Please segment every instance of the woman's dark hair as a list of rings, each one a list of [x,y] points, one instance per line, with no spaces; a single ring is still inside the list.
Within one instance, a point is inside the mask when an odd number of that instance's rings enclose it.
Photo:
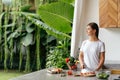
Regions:
[[[98,39],[99,32],[99,28],[98,25],[94,22],[89,23],[87,26],[89,26],[94,30],[96,30],[96,33],[95,34]]]

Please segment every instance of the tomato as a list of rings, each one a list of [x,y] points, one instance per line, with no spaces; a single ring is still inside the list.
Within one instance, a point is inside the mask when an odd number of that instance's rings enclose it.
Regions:
[[[72,75],[72,71],[70,70],[66,73],[68,73],[68,75]]]
[[[76,69],[77,67],[78,66],[75,65],[71,66],[71,69]]]
[[[68,58],[65,59],[66,63],[67,63],[71,60]]]

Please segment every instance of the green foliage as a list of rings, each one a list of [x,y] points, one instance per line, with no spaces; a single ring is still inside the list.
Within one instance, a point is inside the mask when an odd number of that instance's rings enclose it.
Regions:
[[[28,33],[24,38],[23,36],[21,43],[25,46],[29,46],[33,41],[33,34]]]
[[[31,71],[30,64],[30,47],[27,47],[27,53],[26,51],[27,55],[26,60],[25,70],[26,72],[30,72]]]
[[[58,0],[44,0],[45,3],[49,3],[58,2]]]
[[[36,25],[40,28],[44,29],[49,35],[52,35],[56,37],[56,38],[60,38],[61,39],[65,37],[66,37],[70,38],[71,37],[67,34],[58,30],[56,30],[52,27],[47,25],[47,24],[43,22],[38,19],[32,17],[30,17],[33,15],[30,14],[28,15],[31,15],[31,16],[29,16],[27,15],[29,14],[23,13],[22,14],[26,16],[26,18],[30,20],[31,22],[32,20],[32,23]],[[35,17],[34,14],[33,16]]]
[[[28,23],[26,26],[26,30],[28,33],[32,33],[35,29],[35,27],[31,26],[33,23]]]
[[[40,41],[42,45],[46,46],[47,49],[48,43],[50,43],[55,40],[56,40],[56,38],[52,36],[49,35],[49,36],[45,34],[46,35],[41,35],[43,34],[38,31],[41,28],[45,30],[49,30],[52,31],[58,35],[63,36],[70,36],[64,33],[55,31],[54,28],[52,28],[48,26],[44,23],[38,19],[34,18],[35,16],[34,17],[28,14],[27,13],[23,14],[20,12],[23,18],[21,23],[23,23],[18,27],[16,26],[20,25],[18,23],[14,24],[15,29],[14,27],[14,29],[12,33],[9,29],[5,31],[9,32],[9,35],[7,37],[7,42],[8,44],[12,43],[10,41],[12,38],[14,42],[13,43],[13,47],[14,45],[13,49],[14,53],[19,54],[19,70],[24,69],[26,70],[24,71],[31,71],[32,69],[37,70],[35,69],[39,70],[41,67],[41,62],[42,60],[40,58],[41,54],[42,54],[40,50]],[[62,58],[59,58],[60,61],[64,61],[59,63],[60,65],[59,64],[60,68],[62,65],[64,68],[63,63],[65,66],[64,58],[60,57]],[[62,44],[64,43],[59,42],[59,46],[60,44],[62,45],[57,47],[59,48],[63,47],[61,46],[68,47],[66,43]],[[36,44],[36,46],[33,50],[31,46],[35,46]],[[45,38],[46,36],[46,40],[42,39],[41,41],[40,38]],[[66,47],[65,49],[64,47],[64,51],[67,51]],[[9,26],[9,28],[12,28],[12,26]],[[31,56],[33,60],[32,62],[31,60]],[[62,51],[63,52],[62,48],[60,51],[60,52]],[[55,46],[55,44],[57,43],[53,42]],[[34,64],[35,66],[33,67],[32,65]],[[10,56],[9,54],[8,59]],[[12,15],[14,15],[13,12]],[[69,37],[67,38],[71,39]],[[15,56],[14,54],[13,58]],[[10,46],[9,48],[11,49]],[[5,63],[7,64],[6,61]],[[58,50],[57,52],[59,52]],[[67,53],[69,53],[68,51]],[[14,59],[16,59],[15,57]],[[35,20],[37,21],[34,21]],[[35,26],[36,25],[38,26]],[[47,27],[49,28],[46,28]],[[38,37],[39,36],[39,39]]]
[[[27,4],[28,5],[21,6],[21,11],[24,12],[29,12],[31,7],[33,7],[31,5]]]
[[[58,41],[57,45],[54,47],[50,47],[50,50],[46,60],[47,60],[46,67],[56,67],[63,68],[67,68],[67,66],[65,60],[66,57],[69,57],[69,50],[70,52],[69,48],[70,44],[69,39],[66,39]]]
[[[9,13],[6,12],[0,13],[0,59],[0,65],[4,65],[4,68],[7,69],[12,69],[16,68],[20,70],[19,71],[23,70],[27,71],[31,71],[38,70],[42,68],[46,68],[42,66],[46,64],[45,58],[46,60],[47,53],[50,52],[48,55],[47,62],[47,66],[55,66],[63,68],[65,68],[67,67],[65,62],[64,59],[69,56],[69,51],[70,51],[68,47],[70,46],[70,38],[71,28],[73,16],[73,6],[65,2],[59,2],[53,1],[54,3],[49,2],[47,2],[52,4],[47,4],[40,6],[37,14],[35,13],[30,13],[29,11],[31,7],[28,3],[29,0],[27,0],[27,4],[26,5],[24,1],[24,6],[23,4],[22,6],[23,2],[18,0],[14,0],[15,5],[12,5],[13,9],[9,9]],[[38,7],[35,4],[36,8]],[[56,41],[57,43],[57,48],[56,45]],[[7,8],[4,9],[8,9],[8,6]],[[8,17],[5,16],[7,15]],[[65,39],[63,38],[66,37]]]
[[[7,71],[1,70],[0,71],[0,77],[1,75],[0,80],[8,80],[12,78],[13,78],[27,74],[27,73],[20,72],[16,70],[10,71],[10,70],[6,72]]]
[[[5,27],[4,30],[4,38],[3,36],[4,40],[4,69],[7,70],[8,69],[7,66],[8,55],[9,51],[8,51],[7,38],[7,27]],[[9,24],[8,23],[9,18],[8,17],[8,13],[7,10],[4,18],[5,19],[4,24],[5,25]]]
[[[61,1],[69,3],[71,3],[75,0],[58,0]]]
[[[36,52],[36,68],[37,70],[41,69],[41,65],[40,56],[41,51],[40,53],[40,41],[41,43],[40,36],[40,30],[37,26],[36,35],[36,49],[37,47]]]
[[[70,56],[69,59],[70,59],[69,64],[71,66],[75,64],[75,58]]]
[[[70,58],[70,62],[73,63],[74,63],[75,59],[74,57],[68,57]]]
[[[66,3],[60,2],[55,2],[57,3],[53,3],[40,6],[38,10],[38,13],[43,21],[56,30],[61,31],[59,32],[70,33],[72,28],[71,27],[73,16],[74,7],[71,5]]]

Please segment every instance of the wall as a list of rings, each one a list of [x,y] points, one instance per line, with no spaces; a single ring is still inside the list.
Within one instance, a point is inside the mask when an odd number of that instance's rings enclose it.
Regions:
[[[105,42],[106,48],[106,62],[113,62],[120,63],[120,28],[100,28],[100,32],[99,37],[101,40]],[[82,34],[83,38],[83,40],[87,38],[85,31],[86,25],[90,22],[95,22],[99,24],[99,0],[86,0],[85,6],[86,4],[84,15],[85,15],[84,18],[84,23],[83,30],[82,30],[84,34]]]

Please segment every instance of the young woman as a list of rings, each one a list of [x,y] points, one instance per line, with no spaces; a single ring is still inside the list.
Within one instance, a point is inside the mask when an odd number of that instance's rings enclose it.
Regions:
[[[98,37],[99,31],[98,25],[96,23],[92,22],[93,23],[89,23],[87,26],[86,30],[87,34],[89,37],[87,40],[83,41],[82,45],[80,49],[79,59],[80,63],[80,65],[82,72],[86,72],[97,71],[101,69],[104,63],[105,57],[105,47],[104,43],[100,40],[99,39]]]

